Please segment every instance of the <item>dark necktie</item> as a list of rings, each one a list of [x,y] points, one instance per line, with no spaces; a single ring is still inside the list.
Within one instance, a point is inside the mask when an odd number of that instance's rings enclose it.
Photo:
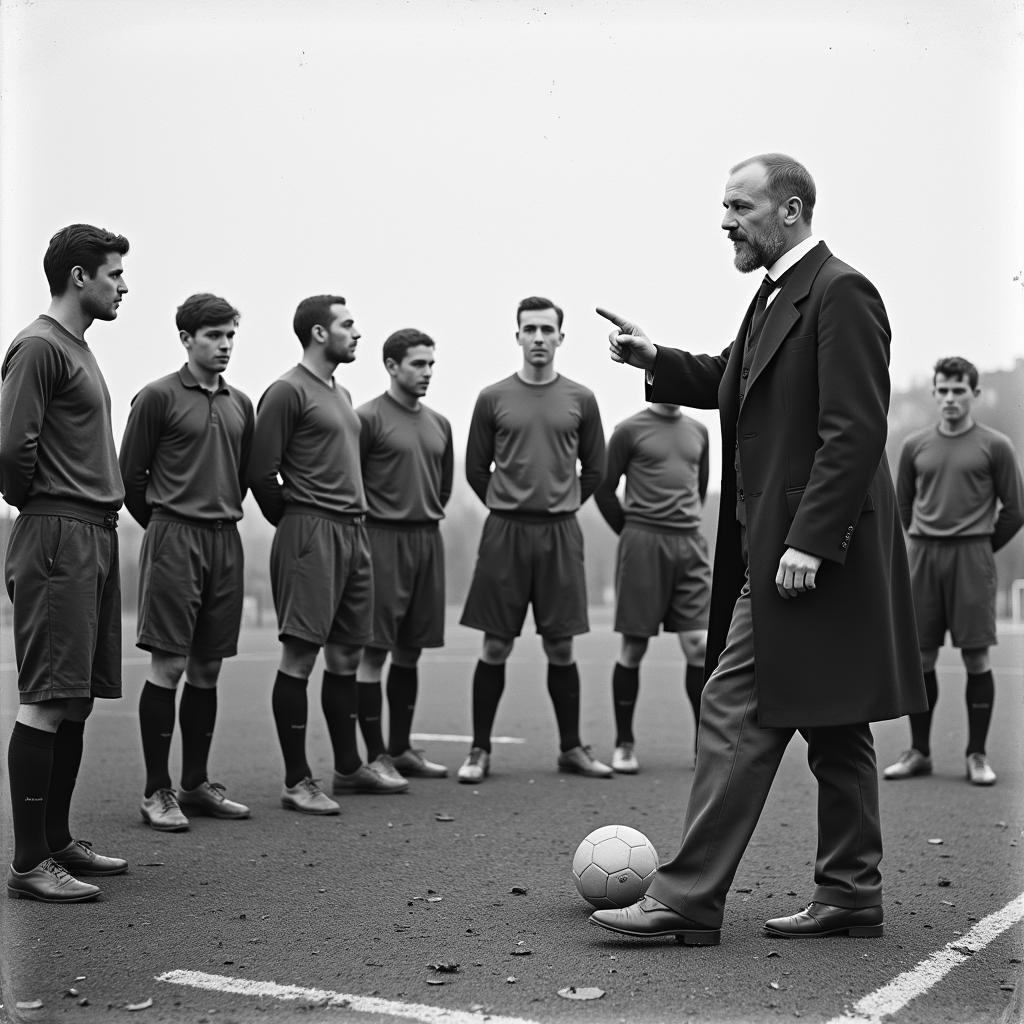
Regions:
[[[766,274],[762,282],[756,297],[754,311],[748,329],[747,338],[749,340],[754,331],[758,329],[759,323],[765,312],[769,296],[777,288],[777,283]]]

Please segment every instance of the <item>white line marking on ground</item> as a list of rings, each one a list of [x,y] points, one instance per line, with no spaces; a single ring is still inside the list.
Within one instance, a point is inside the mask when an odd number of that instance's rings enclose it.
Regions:
[[[303,1001],[342,1007],[357,1012],[381,1014],[423,1022],[427,1024],[480,1024],[484,1019],[491,1024],[536,1024],[536,1022],[520,1018],[500,1016],[488,1012],[485,1017],[479,1013],[422,1004],[402,1002],[325,990],[183,970],[174,970],[156,977],[156,981],[229,994],[277,999],[284,1001]]]
[[[415,741],[434,742],[447,742],[472,743],[473,737],[469,735],[418,733],[413,733],[410,738]],[[490,742],[500,744],[523,744],[527,741],[523,738],[507,736],[492,736]]]
[[[897,976],[894,980],[858,1001],[848,1014],[831,1019],[827,1024],[880,1024],[882,1018],[896,1013],[912,1000],[926,992],[955,967],[969,959],[971,955],[980,951],[1006,930],[1024,919],[1024,892],[1007,905],[979,922],[965,934],[923,960],[914,968]]]

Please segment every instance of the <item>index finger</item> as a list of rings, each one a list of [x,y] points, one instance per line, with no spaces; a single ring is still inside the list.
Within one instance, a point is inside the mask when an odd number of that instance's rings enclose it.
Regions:
[[[597,306],[595,311],[601,316],[611,322],[623,332],[632,334],[638,333],[639,329],[633,323],[614,313]]]

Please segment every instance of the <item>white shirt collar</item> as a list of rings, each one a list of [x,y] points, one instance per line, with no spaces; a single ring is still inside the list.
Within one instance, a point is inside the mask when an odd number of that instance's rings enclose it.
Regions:
[[[767,271],[769,277],[774,281],[778,281],[782,274],[793,266],[821,241],[812,234],[781,255]]]

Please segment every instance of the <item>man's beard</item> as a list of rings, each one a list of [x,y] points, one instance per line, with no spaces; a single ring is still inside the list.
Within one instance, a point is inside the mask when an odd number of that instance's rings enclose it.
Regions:
[[[759,235],[742,241],[734,256],[734,265],[743,273],[748,273],[762,267],[766,269],[772,266],[784,252],[786,247],[786,238],[776,220],[771,220]]]

